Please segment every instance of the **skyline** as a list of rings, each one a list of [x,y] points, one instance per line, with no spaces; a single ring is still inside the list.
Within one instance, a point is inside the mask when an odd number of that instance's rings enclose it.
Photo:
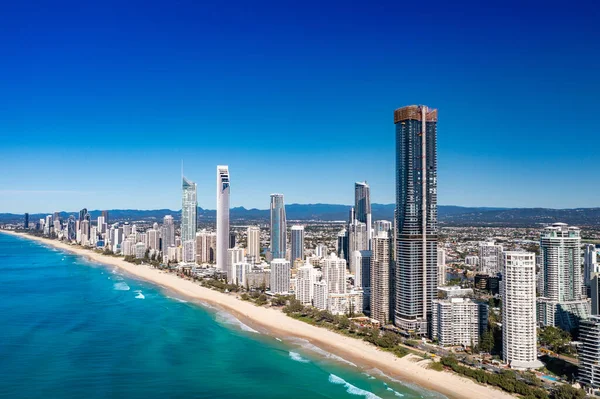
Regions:
[[[429,3],[427,8],[383,1],[379,7],[307,3],[301,8],[276,3],[215,5],[183,3],[176,9],[156,2],[142,10],[136,4],[102,8],[77,3],[60,11],[18,4],[5,5],[6,20],[0,30],[8,39],[0,45],[7,58],[0,71],[11,78],[5,82],[0,107],[3,148],[0,167],[11,172],[0,175],[0,212],[34,213],[63,208],[124,209],[176,209],[179,202],[179,165],[183,158],[187,176],[198,184],[198,205],[215,210],[214,166],[227,163],[232,175],[231,206],[266,209],[270,192],[283,192],[288,203],[353,203],[352,182],[368,181],[373,203],[394,203],[394,109],[411,104],[426,104],[440,111],[438,143],[439,203],[466,206],[572,208],[597,206],[600,186],[584,178],[598,166],[590,145],[599,133],[594,116],[598,105],[600,55],[590,50],[600,39],[592,11],[584,4],[573,8],[507,4],[491,10],[476,3],[458,11],[451,5]],[[408,51],[416,62],[405,62]]]

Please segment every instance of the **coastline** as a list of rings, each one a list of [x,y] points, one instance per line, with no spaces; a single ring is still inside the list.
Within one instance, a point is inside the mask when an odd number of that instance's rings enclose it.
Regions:
[[[365,370],[376,368],[388,376],[409,384],[415,384],[423,388],[438,392],[450,398],[478,399],[482,397],[493,399],[515,398],[499,389],[478,384],[471,380],[448,371],[439,372],[426,368],[427,362],[422,361],[417,363],[411,354],[400,359],[391,353],[383,351],[364,341],[341,335],[323,328],[317,327],[289,317],[277,309],[256,306],[252,303],[240,300],[233,295],[229,295],[203,287],[191,281],[180,278],[174,274],[168,273],[143,265],[136,265],[125,261],[120,257],[112,257],[57,241],[1,229],[3,233],[32,240],[55,248],[82,256],[102,264],[116,267],[133,276],[181,294],[192,299],[203,301],[221,308],[252,325],[261,326],[274,336],[302,338],[321,348],[355,363]]]

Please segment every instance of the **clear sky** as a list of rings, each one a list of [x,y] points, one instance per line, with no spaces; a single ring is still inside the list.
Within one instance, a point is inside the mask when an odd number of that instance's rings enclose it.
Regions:
[[[215,209],[217,163],[230,165],[232,206],[268,208],[270,192],[284,192],[287,203],[353,203],[353,182],[366,179],[371,185],[373,203],[394,203],[394,108],[422,103],[439,109],[438,137],[439,203],[450,205],[526,207],[600,207],[598,138],[600,98],[600,7],[594,2],[499,2],[426,2],[238,1],[170,1],[3,2],[0,8],[0,171],[0,212],[45,212],[57,210],[132,208],[144,209],[181,208],[180,170],[183,159],[186,176],[198,183],[199,206]]]

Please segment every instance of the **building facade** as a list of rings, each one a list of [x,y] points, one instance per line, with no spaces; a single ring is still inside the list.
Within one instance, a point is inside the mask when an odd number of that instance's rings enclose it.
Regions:
[[[391,239],[387,232],[383,231],[377,234],[372,240],[371,263],[371,274],[370,278],[371,282],[370,293],[370,317],[378,321],[383,325],[389,323],[392,319],[390,312],[390,291],[391,247]]]
[[[255,263],[259,263],[261,258],[260,255],[261,252],[260,247],[260,227],[256,226],[251,226],[247,228],[247,256],[250,261]]]
[[[402,330],[420,335],[425,335],[437,286],[437,246],[438,236],[437,213],[437,110],[422,106],[407,106],[396,110],[393,115],[396,129],[396,246],[395,257],[396,263],[395,274],[395,305],[394,324]]]
[[[290,245],[291,249],[290,261],[294,262],[298,260],[304,260],[304,241],[305,231],[304,226],[300,225],[295,225],[291,227]]]
[[[287,227],[285,207],[283,194],[271,194],[270,211],[270,251],[273,258],[286,258],[287,240]]]
[[[472,347],[479,344],[482,334],[487,329],[488,311],[487,305],[470,300],[472,299],[458,297],[449,299],[437,299],[433,301],[432,322],[432,338],[437,341],[440,346],[457,346]]]
[[[579,351],[579,367],[578,380],[588,393],[593,394],[594,392],[598,394],[600,389],[600,316],[593,316],[588,319],[581,321],[579,338],[581,345]]]
[[[290,292],[290,288],[291,270],[290,263],[287,259],[279,258],[275,259],[271,262],[271,271],[270,292],[277,294],[286,294]]]
[[[217,245],[216,265],[218,270],[225,271],[227,270],[227,251],[229,248],[229,224],[230,202],[230,178],[228,166],[224,165],[219,165],[217,168],[217,198],[216,223]]]
[[[502,327],[503,349],[503,361],[513,368],[520,369],[538,368],[544,366],[537,358],[536,294],[535,269],[535,254],[526,252],[518,252],[510,251],[503,254],[502,306]]]

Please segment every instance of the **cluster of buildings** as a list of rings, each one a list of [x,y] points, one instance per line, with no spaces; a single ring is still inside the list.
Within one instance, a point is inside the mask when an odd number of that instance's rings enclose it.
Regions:
[[[156,256],[165,261],[200,265],[211,264],[231,282],[251,288],[268,287],[271,294],[293,294],[301,303],[338,314],[366,314],[377,324],[390,326],[405,335],[427,337],[445,346],[470,346],[478,344],[487,327],[489,309],[486,304],[473,299],[472,293],[459,287],[446,287],[446,250],[438,245],[437,198],[437,110],[422,106],[406,106],[394,111],[396,146],[396,207],[394,221],[372,220],[370,188],[366,182],[355,182],[355,202],[346,224],[337,236],[337,249],[332,253],[321,243],[307,252],[304,226],[294,225],[288,231],[283,194],[272,194],[270,198],[269,247],[262,251],[260,226],[247,226],[245,247],[240,247],[230,229],[230,177],[228,166],[217,166],[216,231],[197,231],[197,186],[183,176],[180,236],[176,236],[173,218],[166,215],[162,225],[138,233],[135,225],[108,224],[108,214],[103,214],[94,226],[84,208],[77,219],[73,216],[63,221],[51,215],[39,221],[39,229],[85,245],[109,248],[114,252],[137,257]],[[502,298],[502,334],[504,362],[517,369],[537,368],[542,366],[537,357],[537,327],[542,326],[558,326],[568,331],[579,329],[581,342],[581,381],[586,386],[600,388],[600,356],[599,279],[600,273],[595,246],[585,246],[582,273],[580,229],[558,223],[542,230],[540,238],[540,254],[522,251],[508,251],[494,242],[481,242],[478,255],[468,255],[464,262],[480,271],[476,286],[483,284],[495,287]]]

